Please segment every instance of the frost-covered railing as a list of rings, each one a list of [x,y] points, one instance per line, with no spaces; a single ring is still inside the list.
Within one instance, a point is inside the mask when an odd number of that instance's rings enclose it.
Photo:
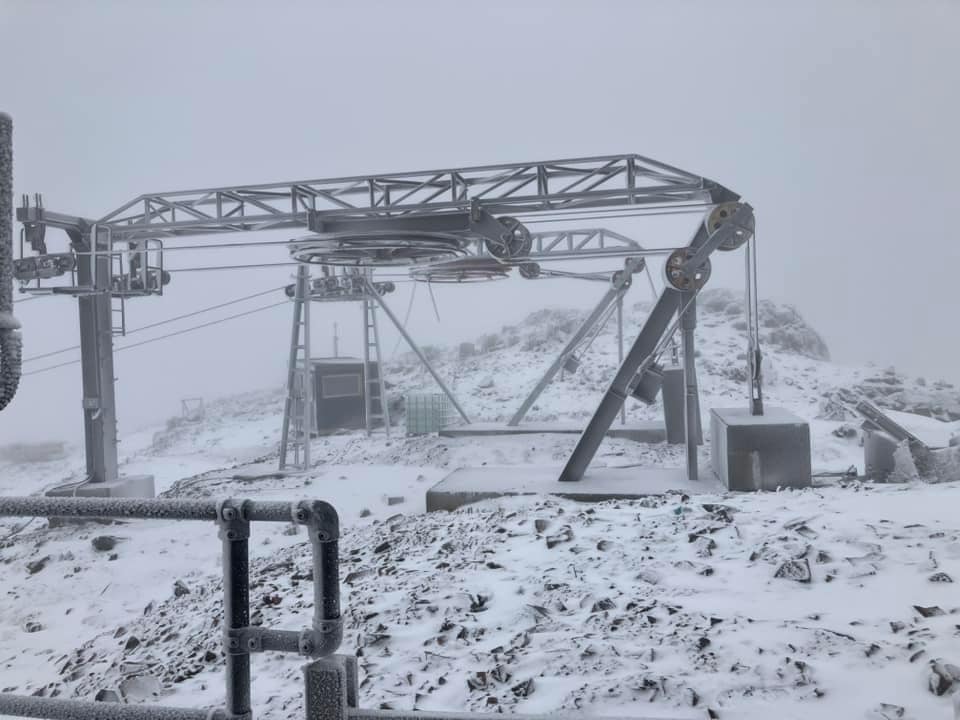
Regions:
[[[295,653],[314,658],[330,657],[337,649],[342,639],[339,578],[339,519],[335,509],[324,501],[268,502],[229,499],[218,501],[133,499],[0,497],[0,516],[78,518],[113,518],[212,521],[218,525],[223,546],[224,636],[226,698],[224,708],[196,709],[155,706],[142,706],[0,694],[0,715],[77,720],[246,720],[251,718],[251,692],[250,653],[270,650]],[[276,630],[249,626],[249,560],[248,543],[251,522],[292,522],[307,527],[313,555],[314,616],[311,628],[301,631]]]
[[[414,711],[394,712],[359,708],[357,658],[334,654],[342,640],[339,588],[339,519],[335,509],[324,501],[268,502],[245,500],[198,501],[190,500],[0,497],[0,516],[29,517],[158,519],[212,521],[218,524],[223,545],[224,633],[226,700],[224,708],[198,709],[148,705],[135,705],[0,694],[0,715],[67,720],[253,720],[250,702],[250,653],[270,650],[298,653],[315,659],[303,667],[305,686],[305,717],[309,720],[480,720],[489,714]],[[314,590],[314,616],[312,628],[298,632],[249,627],[249,578],[248,541],[251,522],[292,522],[308,527],[313,556]],[[513,720],[564,720],[564,715],[512,715]],[[630,720],[657,720],[649,716],[633,716]],[[587,720],[568,715],[565,720]]]

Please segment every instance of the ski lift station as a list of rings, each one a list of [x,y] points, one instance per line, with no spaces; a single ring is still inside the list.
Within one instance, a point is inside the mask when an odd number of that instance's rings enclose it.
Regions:
[[[338,447],[334,434],[350,434],[343,447],[437,448],[410,435],[467,438],[477,464],[410,479],[407,489],[423,488],[426,512],[452,511],[481,500],[520,495],[553,495],[587,503],[676,493],[680,496],[809,487],[812,483],[810,425],[796,414],[764,402],[754,208],[721,183],[640,155],[623,154],[143,193],[105,214],[70,215],[48,208],[40,195],[22,197],[15,212],[20,231],[17,244],[10,223],[0,223],[0,410],[16,393],[21,369],[20,334],[12,303],[12,280],[27,296],[64,295],[75,299],[79,329],[85,468],[82,479],[45,490],[45,496],[0,497],[0,517],[202,521],[216,522],[221,549],[223,614],[217,623],[227,687],[223,706],[208,710],[102,703],[0,692],[0,713],[34,717],[244,719],[251,718],[251,654],[269,651],[308,657],[303,669],[306,716],[318,720],[469,720],[475,715],[359,709],[358,652],[337,655],[349,616],[340,608],[340,516],[327,500],[313,451]],[[120,473],[113,340],[127,335],[127,302],[157,302],[178,287],[169,255],[199,249],[231,256],[218,270],[284,266],[288,284],[267,291],[288,312],[276,363],[286,370],[279,436],[251,466],[269,463],[268,474],[230,476],[245,486],[268,479],[303,481],[310,497],[292,503],[258,498],[213,500],[191,483],[211,475],[205,471],[158,495],[153,475]],[[454,380],[417,339],[391,305],[400,277],[403,282],[446,285],[454,294],[466,287],[514,283],[535,302],[545,285],[561,279],[596,288],[595,301],[568,327],[559,352],[545,359],[523,391],[495,402],[507,406],[496,423],[480,418],[470,393],[458,394]],[[253,523],[301,526],[310,539],[297,549],[310,556],[312,586],[313,619],[305,629],[282,630],[252,622],[251,586],[249,540]],[[723,255],[743,269],[742,369],[724,377],[742,385],[742,403],[718,407],[702,407],[697,364],[698,300]],[[879,479],[895,470],[894,454],[906,447],[918,457],[932,458],[939,448],[867,402],[856,408],[865,419],[867,470]],[[528,417],[559,377],[588,370],[602,381],[584,422],[547,422]],[[570,435],[562,463],[498,466],[485,462],[503,436]],[[313,320],[329,321],[331,304],[339,304],[337,319],[355,324],[361,341],[343,354],[335,328],[333,354],[314,354]],[[626,217],[639,226],[665,215],[689,215],[688,234],[656,235],[659,246],[651,248],[613,226]],[[650,466],[593,463],[607,437],[676,448],[644,455]],[[0,221],[11,207],[10,119],[0,115]],[[177,424],[196,431],[213,413],[200,397],[183,397]],[[593,342],[611,324],[616,333],[616,364],[603,371]],[[401,397],[392,377],[415,365],[430,387]],[[384,333],[397,333],[410,355],[401,369],[383,357]],[[236,265],[236,255],[249,248],[273,248],[276,263]],[[638,295],[650,300],[638,322],[626,321],[623,305]],[[624,408],[637,403],[655,408],[644,422],[628,421]],[[512,512],[535,527],[537,543],[547,521]],[[671,535],[684,537],[670,512],[663,511]],[[478,348],[462,342],[459,358],[475,357]],[[390,492],[382,497],[387,507],[405,501]],[[679,468],[659,465],[666,456],[680,459]]]
[[[732,489],[763,489],[809,485],[810,450],[807,424],[789,412],[764,406],[757,311],[754,210],[733,191],[714,181],[639,155],[627,154],[188,190],[142,194],[104,215],[69,216],[47,208],[39,197],[22,199],[16,215],[21,224],[20,255],[12,267],[23,293],[75,295],[82,340],[83,405],[87,466],[85,482],[50,492],[82,496],[152,496],[151,478],[118,475],[113,339],[126,333],[125,303],[164,295],[172,278],[164,257],[185,248],[230,249],[275,243],[246,239],[254,231],[275,231],[296,278],[286,289],[292,315],[279,467],[287,473],[311,467],[310,438],[317,432],[363,427],[367,433],[395,431],[386,394],[380,335],[384,319],[396,329],[432,379],[454,421],[428,421],[452,436],[556,431],[580,435],[564,467],[536,467],[519,474],[492,467],[460,469],[428,493],[429,509],[451,508],[489,495],[544,492],[584,498],[633,497],[672,488],[690,489],[720,482]],[[572,277],[604,287],[602,296],[518,406],[506,425],[474,422],[468,413],[469,399],[458,398],[388,305],[395,284],[380,277],[400,271],[416,282],[458,284],[511,280],[527,284],[531,296],[551,277]],[[695,358],[698,295],[711,279],[711,257],[718,252],[744,254],[747,330],[744,337],[748,368],[742,407],[700,409]],[[614,314],[617,318],[621,360],[585,427],[524,424],[526,413],[560,371],[573,372],[589,359],[590,342]],[[593,471],[589,465],[605,435],[611,431],[644,442],[674,442],[686,445],[686,466]],[[327,303],[355,303],[362,334],[362,357],[317,360],[311,356],[310,314]],[[699,217],[693,236],[672,238],[670,247],[649,249],[603,225],[613,217],[643,218],[680,213]],[[623,328],[623,298],[639,282],[655,291],[651,267],[655,262],[664,282],[642,327]],[[663,393],[664,418],[641,426],[616,425],[625,403],[652,403]],[[705,417],[710,421],[712,468],[700,469],[697,458]],[[607,271],[557,269],[586,260],[605,262]],[[66,233],[65,250],[50,251],[51,230]],[[636,339],[624,349],[624,333]]]

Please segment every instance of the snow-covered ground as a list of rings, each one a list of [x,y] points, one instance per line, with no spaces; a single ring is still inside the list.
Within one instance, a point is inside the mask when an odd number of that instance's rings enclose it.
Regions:
[[[124,474],[154,473],[159,491],[167,496],[290,499],[321,496],[339,509],[343,526],[341,578],[346,629],[342,652],[358,654],[364,707],[527,713],[564,709],[598,715],[679,718],[950,718],[950,663],[960,663],[960,600],[951,580],[960,577],[960,483],[881,485],[822,478],[813,489],[766,494],[670,495],[589,506],[546,496],[483,502],[453,513],[424,514],[425,491],[455,468],[485,464],[517,467],[563,463],[577,436],[540,435],[445,439],[344,433],[314,441],[314,469],[301,476],[275,474],[283,393],[265,390],[209,403],[206,420],[131,434],[120,445]],[[38,520],[0,522],[0,691],[90,698],[103,688],[119,688],[130,702],[158,700],[171,705],[218,705],[222,696],[219,545],[213,525],[163,522],[70,525],[53,529]],[[846,368],[830,363],[816,336],[783,308],[768,306],[766,399],[810,419],[815,473],[863,469],[859,440],[836,431],[853,424],[831,402],[838,389],[889,388],[890,406],[951,418],[957,394],[943,383],[932,386],[872,368]],[[436,363],[475,420],[504,420],[559,349],[575,315],[553,312],[478,342],[478,355],[462,359],[452,350],[437,352]],[[300,628],[310,619],[309,549],[293,526],[255,525],[251,545],[254,619],[270,627]],[[719,300],[701,304],[698,359],[704,409],[743,404],[743,344],[735,310]],[[528,416],[532,420],[583,420],[590,414],[617,361],[611,331],[598,337],[580,370],[549,387]],[[259,717],[289,717],[299,703],[301,659],[269,654],[254,658],[254,706]],[[0,494],[27,495],[78,476],[83,458],[76,452],[69,459],[28,465],[0,464]],[[683,465],[682,448],[610,439],[601,448],[596,465]],[[392,395],[431,387],[427,376],[404,358],[388,371]],[[900,414],[897,418],[947,441],[957,425]],[[627,418],[655,417],[660,408],[631,404]],[[641,305],[627,312],[628,327],[635,327],[645,310]]]

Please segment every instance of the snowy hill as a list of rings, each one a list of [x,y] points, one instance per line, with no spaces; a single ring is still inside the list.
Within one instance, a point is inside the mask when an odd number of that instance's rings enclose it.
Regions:
[[[152,472],[164,496],[289,498],[322,497],[338,507],[344,529],[341,547],[345,638],[341,651],[359,655],[363,707],[534,713],[564,709],[592,714],[684,718],[947,718],[954,683],[960,610],[952,580],[960,577],[960,529],[954,515],[960,484],[873,485],[822,479],[814,489],[762,495],[674,495],[588,506],[553,498],[521,498],[481,503],[454,513],[424,514],[424,493],[451,469],[471,465],[559,464],[567,457],[577,437],[553,435],[452,439],[374,435],[348,432],[314,441],[315,468],[307,475],[283,477],[275,472],[283,393],[277,388],[207,403],[207,418],[126,436],[121,447],[125,473]],[[65,697],[91,697],[102,689],[115,689],[130,702],[157,700],[174,705],[216,705],[222,697],[219,548],[213,526],[153,522],[47,528],[40,520],[1,523],[0,690]],[[905,378],[894,371],[833,365],[824,342],[794,309],[767,302],[761,304],[767,403],[788,408],[811,421],[815,473],[863,466],[858,440],[839,431],[851,422],[841,404],[860,393],[884,407],[927,415],[927,426],[950,435],[960,417],[960,393],[947,384]],[[456,348],[429,350],[474,420],[506,420],[582,317],[574,311],[544,310],[475,343],[476,354],[464,358]],[[269,627],[298,628],[310,618],[309,551],[294,527],[256,527],[251,541],[254,619]],[[703,409],[745,403],[742,307],[734,294],[720,290],[702,294],[697,335]],[[558,377],[528,414],[528,420],[586,419],[616,367],[615,331],[611,325],[595,340],[577,373]],[[254,662],[254,708],[264,718],[289,717],[299,701],[301,659],[265,654]],[[0,463],[0,493],[26,495],[63,481],[83,466],[78,455],[48,463]],[[681,448],[610,439],[600,448],[597,465],[683,464]],[[392,395],[435,388],[411,356],[386,367]],[[624,309],[629,343],[648,308],[642,304]],[[631,403],[627,418],[657,417],[661,409]]]

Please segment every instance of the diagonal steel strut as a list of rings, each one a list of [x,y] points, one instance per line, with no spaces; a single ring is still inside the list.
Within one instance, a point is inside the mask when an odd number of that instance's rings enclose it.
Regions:
[[[367,285],[369,295],[373,298],[395,326],[409,346],[440,387],[459,413],[465,423],[470,424],[470,419],[452,392],[447,386],[424,354],[406,331],[403,325],[372,286],[365,275],[363,280]]]
[[[631,274],[630,270],[625,269],[620,281],[612,284],[592,311],[584,320],[568,341],[564,348],[549,367],[533,389],[520,406],[507,424],[512,427],[520,423],[533,404],[563,366],[574,350],[595,327],[600,320],[606,316],[608,311],[614,303],[619,303],[631,285]]]
[[[580,481],[631,390],[636,377],[653,359],[653,355],[670,326],[672,318],[681,308],[684,293],[666,284],[639,334],[577,443],[560,475],[559,481]],[[688,246],[699,264],[704,262],[713,251],[729,240],[738,232],[742,233],[753,216],[752,206],[741,203],[728,221],[711,234],[705,224],[701,224]],[[695,418],[687,417],[688,472],[695,480],[696,470],[690,468],[690,446],[697,443]],[[688,415],[697,399],[690,397],[691,373],[688,369],[686,376]],[[690,346],[692,352],[692,336]]]

